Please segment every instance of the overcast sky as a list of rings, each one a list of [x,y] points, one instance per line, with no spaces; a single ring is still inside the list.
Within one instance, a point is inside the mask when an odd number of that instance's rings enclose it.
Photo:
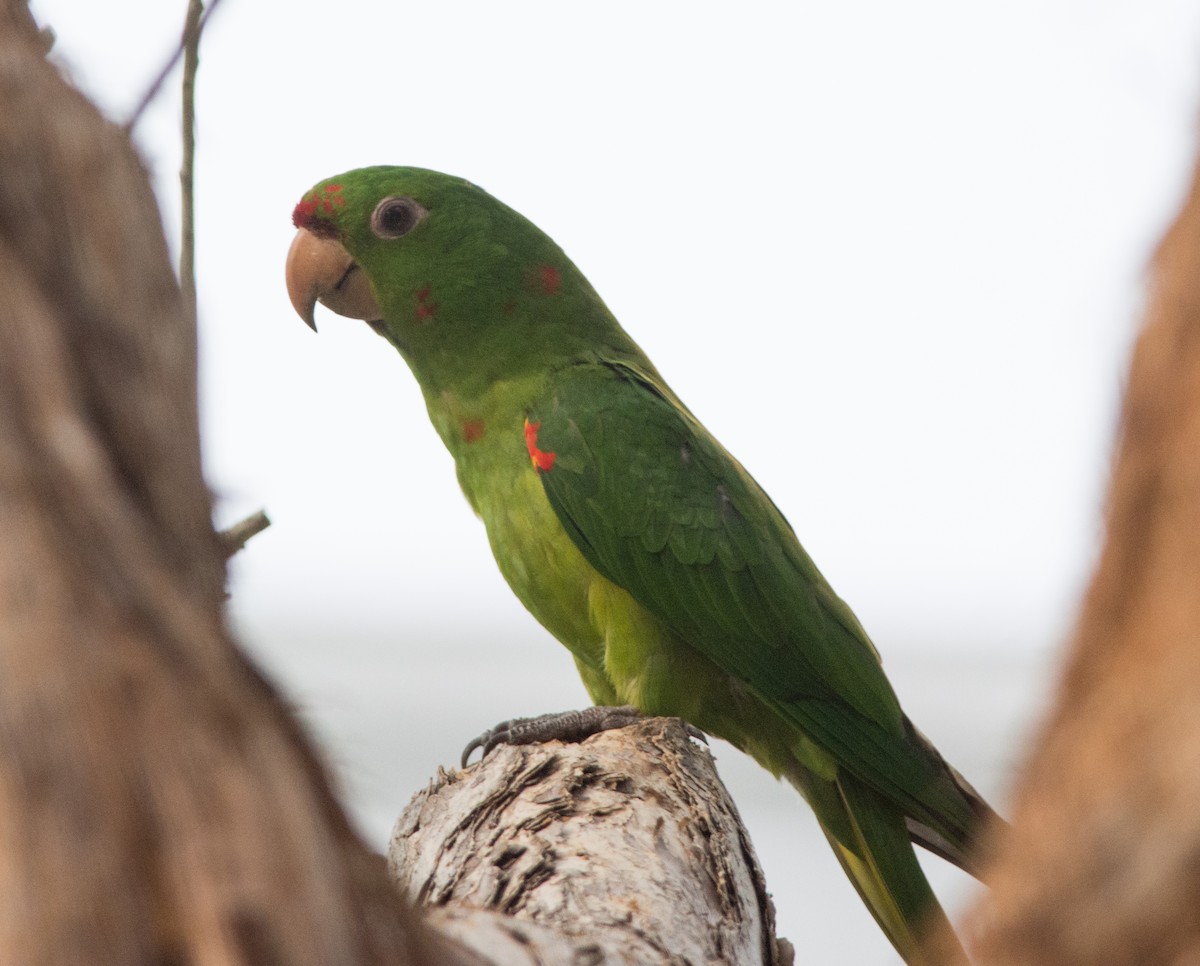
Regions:
[[[223,523],[265,505],[275,525],[236,559],[233,610],[254,635],[279,627],[366,628],[416,639],[534,642],[511,653],[571,679],[570,665],[504,588],[403,360],[362,324],[319,313],[320,336],[308,331],[289,307],[282,278],[293,204],[314,181],[350,168],[383,162],[434,167],[470,178],[531,218],[562,244],[689,406],[768,489],[839,593],[854,607],[884,654],[950,651],[960,659],[1048,650],[1062,640],[1096,549],[1108,454],[1147,260],[1190,174],[1200,74],[1200,6],[1181,0],[1020,0],[1006,4],[931,0],[772,4],[291,2],[224,0],[205,37],[198,91],[197,221],[204,457]],[[58,32],[58,57],[113,118],[123,120],[175,43],[185,2],[33,0],[34,13]],[[177,78],[136,130],[173,236],[178,222]],[[583,690],[572,683],[548,707],[581,703]]]
[[[1060,633],[1094,550],[1105,463],[1144,264],[1189,170],[1200,11],[1185,2],[739,4],[605,4],[602,14],[569,4],[260,3],[225,0],[205,40],[199,87],[198,236],[206,459],[226,520],[265,503],[277,528],[238,563],[239,606],[388,623],[403,599],[408,621],[464,620],[487,619],[498,602],[517,621],[402,361],[364,327],[328,315],[316,337],[291,314],[280,275],[295,200],[315,180],[355,166],[388,162],[436,167],[469,177],[532,218],[563,245],[692,408],[773,494],[832,583],[854,606],[883,649],[941,643],[1041,647]],[[79,82],[118,119],[134,104],[177,36],[180,4],[34,0]],[[158,180],[169,227],[176,225],[177,104],[173,85],[137,131]]]
[[[1094,549],[1105,463],[1144,264],[1187,175],[1192,138],[1200,12],[1189,2],[739,4],[605,4],[602,14],[566,4],[259,3],[225,0],[205,40],[199,86],[198,237],[206,460],[226,520],[265,503],[278,527],[238,563],[238,578],[255,596],[239,605],[329,615],[333,599],[355,620],[393,621],[399,594],[412,621],[447,620],[446,605],[505,595],[402,361],[364,327],[327,315],[316,337],[291,314],[280,276],[294,201],[315,180],[352,167],[385,162],[436,167],[469,177],[532,218],[563,245],[692,408],[766,485],[823,569],[888,651],[882,628],[899,622],[897,646],[962,639],[966,631],[1008,646],[1042,646],[1060,631]],[[119,119],[138,98],[179,31],[179,4],[34,0],[79,82]],[[168,225],[176,225],[177,104],[174,85],[139,128],[139,140],[158,177]]]

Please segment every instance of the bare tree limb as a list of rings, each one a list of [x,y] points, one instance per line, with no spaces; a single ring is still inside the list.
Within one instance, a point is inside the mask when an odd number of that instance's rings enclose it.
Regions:
[[[203,23],[201,18],[204,11],[203,0],[189,0],[182,40],[184,55],[183,81],[181,86],[182,100],[182,158],[180,174],[181,190],[181,235],[179,271],[180,285],[185,304],[193,319],[197,319],[197,299],[195,275],[194,178],[195,144],[195,84],[199,63],[199,47]]]
[[[158,95],[171,73],[184,55],[185,43],[181,40],[131,113],[124,126],[127,132],[132,132],[148,107]],[[197,36],[202,33],[221,0],[211,0],[206,12],[198,25]]]
[[[271,522],[263,510],[259,510],[230,527],[220,532],[219,536],[223,547],[224,553],[227,558],[242,550],[249,540],[269,527]]]

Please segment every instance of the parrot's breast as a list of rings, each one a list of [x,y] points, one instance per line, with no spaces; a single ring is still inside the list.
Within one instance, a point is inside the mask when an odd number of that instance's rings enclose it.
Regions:
[[[486,526],[490,543],[501,572],[521,601],[548,630],[575,651],[580,647],[598,659],[604,645],[589,616],[588,600],[594,583],[603,578],[580,553],[560,523],[544,492],[536,470],[526,462],[511,477],[476,494],[477,509]]]
[[[776,771],[781,750],[759,750],[741,722],[761,715],[755,700],[725,672],[666,626],[624,588],[612,582],[587,560],[563,525],[546,494],[541,474],[555,471],[551,454],[538,447],[537,424],[526,421],[527,406],[465,407],[459,401],[443,396],[430,409],[435,424],[455,459],[459,483],[469,503],[484,522],[491,548],[502,575],[529,612],[572,653],[591,699],[600,704],[631,704],[651,714],[679,716],[750,751]]]
[[[459,483],[470,505],[485,524],[490,545],[500,571],[518,598],[537,620],[572,652],[594,700],[615,700],[604,676],[604,634],[591,617],[589,602],[597,583],[608,583],[582,555],[564,529],[547,498],[526,442],[525,401],[536,390],[532,386],[498,386],[489,398],[468,405],[446,394],[428,401],[432,421],[454,457]]]

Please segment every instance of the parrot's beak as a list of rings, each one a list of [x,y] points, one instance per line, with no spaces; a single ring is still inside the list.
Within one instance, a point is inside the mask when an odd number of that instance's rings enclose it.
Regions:
[[[382,326],[382,314],[367,276],[340,243],[333,239],[319,237],[304,229],[299,229],[291,245],[286,261],[286,285],[291,302],[300,317],[316,332],[314,312],[317,301],[337,314],[350,318],[365,320],[378,331]]]

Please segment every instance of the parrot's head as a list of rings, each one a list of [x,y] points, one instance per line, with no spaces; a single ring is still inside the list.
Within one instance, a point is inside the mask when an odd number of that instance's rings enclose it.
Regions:
[[[584,278],[553,241],[529,221],[466,180],[424,169],[380,166],[355,170],[323,181],[308,191],[294,209],[293,220],[298,231],[287,260],[287,286],[293,305],[304,320],[315,329],[314,310],[318,301],[337,314],[366,321],[400,350],[426,389],[461,388],[464,381],[482,384],[518,374],[523,368],[544,367],[597,341],[599,331],[618,326]]]

